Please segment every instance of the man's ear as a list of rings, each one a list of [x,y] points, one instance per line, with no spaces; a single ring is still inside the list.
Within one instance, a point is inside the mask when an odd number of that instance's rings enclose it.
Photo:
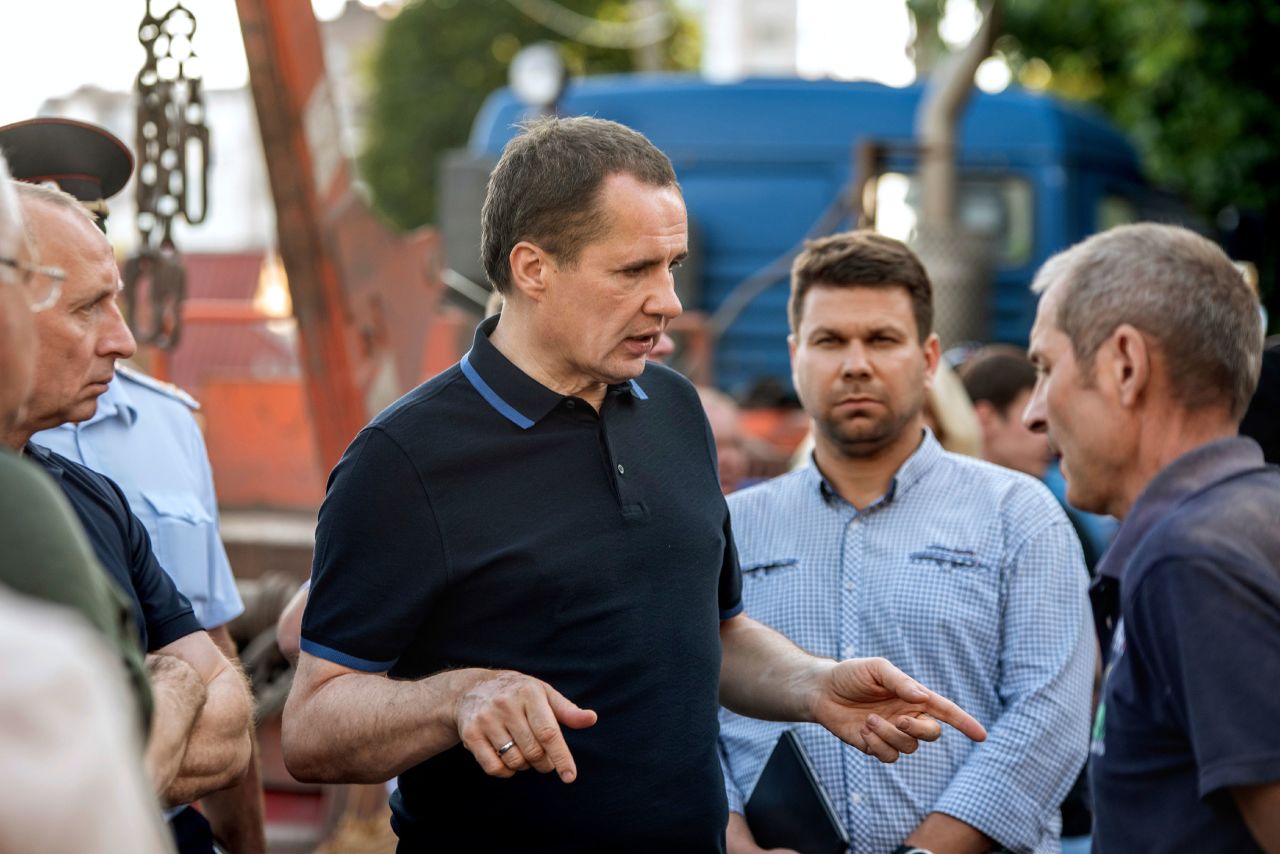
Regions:
[[[1095,369],[1106,371],[1115,389],[1117,400],[1128,409],[1134,407],[1151,381],[1152,357],[1151,346],[1145,336],[1131,324],[1120,324],[1104,345],[1107,357],[1105,366],[1097,365]]]
[[[547,274],[553,262],[548,254],[540,247],[528,241],[521,241],[514,246],[509,256],[509,262],[513,287],[524,295],[535,301],[540,300],[545,292],[547,281]]]
[[[925,372],[924,383],[927,390],[932,389],[941,356],[940,339],[936,333],[931,333],[922,344],[922,350],[925,360]]]

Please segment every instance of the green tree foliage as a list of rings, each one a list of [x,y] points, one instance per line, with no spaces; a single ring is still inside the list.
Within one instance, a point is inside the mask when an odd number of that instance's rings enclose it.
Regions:
[[[634,58],[628,50],[597,48],[569,41],[529,18],[508,0],[419,0],[409,3],[385,28],[383,39],[371,59],[371,112],[360,167],[377,207],[395,224],[406,229],[434,221],[438,165],[445,150],[465,146],[473,119],[489,92],[506,84],[509,63],[522,46],[543,40],[561,43],[571,75],[630,71]],[[697,31],[687,18],[679,18],[675,33],[663,46],[669,68],[693,68],[699,60]],[[626,0],[558,0],[559,6],[605,21],[627,21],[630,13]]]
[[[1254,230],[1260,236],[1280,222],[1280,113],[1274,95],[1280,91],[1280,3],[1244,0],[1008,0],[1004,37],[997,45],[1024,84],[1045,85],[1059,94],[1097,104],[1135,140],[1151,179],[1185,196],[1210,221],[1230,225],[1230,216],[1219,219],[1219,212],[1231,207],[1262,218]],[[1235,248],[1259,261],[1264,287],[1273,286],[1278,249],[1274,241],[1258,240]]]

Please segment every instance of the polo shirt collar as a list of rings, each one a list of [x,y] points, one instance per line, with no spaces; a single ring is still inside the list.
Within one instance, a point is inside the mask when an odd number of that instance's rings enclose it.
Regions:
[[[547,388],[517,367],[488,340],[501,317],[495,316],[483,320],[476,329],[471,350],[461,358],[460,367],[465,377],[487,403],[504,417],[523,429],[529,429],[553,410],[566,396]],[[629,393],[638,400],[647,400],[648,396],[634,378],[628,382],[609,386],[609,390]]]
[[[42,467],[51,477],[61,478],[64,472],[64,468],[53,456],[52,452],[45,448],[32,442],[28,441],[23,449],[24,454],[34,462]]]
[[[944,450],[929,428],[925,427],[920,445],[904,462],[894,476],[885,495],[870,505],[867,510],[890,502],[916,484],[942,457]],[[820,471],[811,451],[808,469],[811,485],[819,489],[823,499],[829,501],[839,497],[838,492]]]
[[[1139,495],[1098,567],[1099,575],[1117,579],[1122,577],[1123,569],[1151,527],[1191,495],[1238,474],[1264,465],[1265,461],[1260,446],[1252,439],[1237,436],[1208,443],[1180,456],[1158,473]]]

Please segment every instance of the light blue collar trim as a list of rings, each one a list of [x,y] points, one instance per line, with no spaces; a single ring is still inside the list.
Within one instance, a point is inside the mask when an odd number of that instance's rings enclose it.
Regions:
[[[522,414],[504,400],[487,384],[470,363],[469,358],[469,352],[460,360],[460,367],[465,376],[481,396],[498,412],[522,429],[528,430],[535,422]]]

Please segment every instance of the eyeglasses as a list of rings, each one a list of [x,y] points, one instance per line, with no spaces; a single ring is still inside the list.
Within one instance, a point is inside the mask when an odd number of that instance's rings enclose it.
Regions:
[[[18,274],[20,284],[27,289],[30,307],[33,312],[43,311],[56,303],[60,295],[62,284],[66,277],[65,271],[60,268],[35,265],[17,259],[0,257],[0,266],[7,266]]]

